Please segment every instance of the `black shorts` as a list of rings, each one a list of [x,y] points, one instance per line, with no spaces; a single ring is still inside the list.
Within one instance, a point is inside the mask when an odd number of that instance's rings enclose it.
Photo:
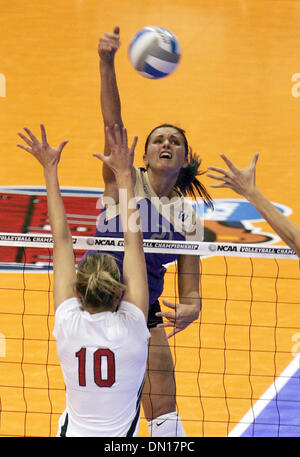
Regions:
[[[158,323],[163,323],[163,321],[162,317],[158,316],[155,316],[155,313],[161,311],[159,300],[156,300],[154,303],[149,306],[148,319],[147,325],[148,329],[156,327]]]

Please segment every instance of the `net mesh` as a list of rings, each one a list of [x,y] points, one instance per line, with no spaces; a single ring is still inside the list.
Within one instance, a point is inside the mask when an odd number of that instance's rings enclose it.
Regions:
[[[222,245],[196,242],[200,252],[200,287],[202,299],[202,311],[198,320],[169,340],[175,367],[177,402],[178,410],[187,436],[226,436],[239,432],[239,426],[254,436],[260,402],[273,406],[273,415],[263,419],[262,424],[274,428],[274,435],[280,436],[283,430],[291,427],[300,436],[300,425],[293,417],[286,414],[286,410],[299,407],[300,398],[292,395],[278,398],[279,390],[294,376],[299,384],[298,344],[300,340],[299,297],[299,262],[292,251],[284,247],[266,249],[265,253],[261,251],[243,252],[243,245]],[[1,436],[55,436],[57,432],[57,421],[65,406],[65,387],[53,337],[54,313],[52,294],[52,263],[51,238],[29,239],[13,234],[2,234],[0,252],[1,263],[0,280],[0,364]],[[177,263],[168,265],[163,298],[172,301],[178,301],[177,277]],[[144,249],[180,249],[182,253],[191,253],[191,247],[169,243],[166,247],[160,243],[148,245]],[[142,409],[141,416],[140,436],[150,436]],[[10,249],[18,253],[19,262],[6,262]],[[76,253],[77,259],[82,255],[85,244]],[[297,361],[294,371],[286,369]],[[86,243],[88,239],[81,237],[78,243]]]

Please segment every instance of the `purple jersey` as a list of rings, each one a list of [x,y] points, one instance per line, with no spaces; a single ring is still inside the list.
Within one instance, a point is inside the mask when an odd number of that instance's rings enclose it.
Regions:
[[[168,203],[161,205],[159,199],[154,192],[148,180],[147,172],[143,169],[136,169],[136,174],[135,195],[139,197],[137,204],[139,211],[144,240],[153,239],[163,240],[186,241],[186,236],[182,226],[183,219],[186,227],[188,217],[193,220],[193,213],[190,211],[183,212],[182,207],[183,198],[178,196],[174,202]],[[164,283],[164,277],[166,270],[165,265],[178,259],[178,254],[152,253],[145,253],[145,257],[148,276],[149,294],[149,304],[153,303],[159,298],[163,291]],[[111,211],[108,209],[103,210],[100,214],[95,235],[97,237],[124,238],[121,220],[116,206],[114,206],[114,215],[107,214]],[[95,251],[91,250],[86,253],[84,257],[89,253],[108,253],[114,256],[119,267],[122,276],[124,252]]]

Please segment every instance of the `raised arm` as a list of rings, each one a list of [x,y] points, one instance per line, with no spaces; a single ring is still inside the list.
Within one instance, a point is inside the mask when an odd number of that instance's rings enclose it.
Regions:
[[[122,129],[123,125],[121,114],[121,103],[117,84],[115,68],[115,55],[120,45],[119,28],[117,25],[114,29],[113,33],[105,33],[103,37],[100,38],[98,46],[100,78],[100,98],[101,110],[104,124],[105,134],[105,142],[104,155],[110,154],[110,147],[106,135],[106,127],[113,128],[117,123]],[[103,177],[105,184],[106,195],[114,197],[116,190],[115,176],[112,170],[103,162]]]
[[[41,141],[38,140],[28,128],[23,128],[29,137],[21,133],[17,134],[29,145],[18,144],[17,146],[25,150],[30,153],[40,162],[43,167],[47,191],[48,215],[54,244],[53,247],[53,261],[54,283],[53,289],[55,309],[65,300],[74,296],[74,286],[76,275],[72,242],[72,238],[67,221],[65,210],[60,191],[57,170],[63,148],[68,143],[64,140],[57,148],[53,148],[48,144],[46,134],[45,127],[41,124]]]
[[[134,304],[141,309],[145,316],[146,321],[148,316],[148,305],[149,297],[146,266],[143,248],[143,239],[140,224],[139,214],[134,193],[134,185],[132,175],[132,171],[135,147],[137,142],[137,137],[134,138],[131,148],[129,149],[127,143],[127,132],[125,128],[121,128],[116,124],[112,132],[107,126],[106,134],[110,150],[110,155],[93,154],[104,162],[103,163],[111,169],[114,174],[119,194],[120,215],[124,233],[124,245],[123,278],[126,289],[124,299]]]
[[[228,167],[228,170],[216,167],[207,167],[211,170],[220,173],[220,175],[207,174],[208,177],[221,181],[223,183],[211,185],[211,187],[220,188],[230,188],[239,194],[244,196],[258,211],[285,243],[295,250],[295,251],[300,258],[300,230],[269,201],[260,191],[256,186],[255,179],[256,164],[258,159],[259,154],[255,154],[248,168],[241,170],[236,168],[230,160],[225,155],[221,154],[222,158]]]

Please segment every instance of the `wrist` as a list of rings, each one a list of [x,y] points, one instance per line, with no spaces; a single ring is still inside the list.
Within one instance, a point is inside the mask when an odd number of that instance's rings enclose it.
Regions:
[[[193,305],[192,303],[193,310],[195,314],[199,315],[199,314],[201,310],[201,300],[199,296],[196,300],[195,298]]]
[[[119,188],[124,187],[125,187],[129,186],[127,185],[132,183],[132,175],[131,171],[123,171],[119,173],[117,173],[115,174],[115,178],[118,186]]]
[[[107,70],[109,71],[114,70],[114,57],[110,59],[105,59],[100,56],[100,63],[99,61],[100,69],[101,71],[105,71]]]
[[[245,198],[251,202],[256,199],[259,195],[260,193],[257,187],[255,186],[251,187],[253,188],[247,190],[244,194]]]
[[[53,164],[48,164],[44,166],[44,176],[55,175],[57,174],[57,163]]]
[[[180,299],[181,302],[189,306],[190,312],[195,315],[199,315],[200,311],[201,311],[202,303],[201,297],[200,297],[198,292],[193,292],[183,297],[185,298]]]

